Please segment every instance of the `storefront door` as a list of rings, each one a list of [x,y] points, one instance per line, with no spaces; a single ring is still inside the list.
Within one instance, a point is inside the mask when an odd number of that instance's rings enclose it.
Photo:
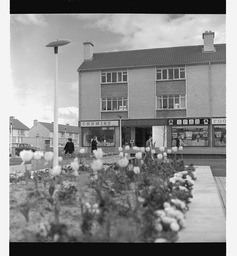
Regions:
[[[146,143],[147,139],[148,141],[149,135],[152,135],[152,128],[150,127],[144,127],[146,128],[140,127],[136,127],[135,130],[135,145],[139,147],[145,147]]]

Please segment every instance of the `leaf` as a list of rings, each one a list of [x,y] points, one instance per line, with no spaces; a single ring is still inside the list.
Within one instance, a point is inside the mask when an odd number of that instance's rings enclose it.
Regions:
[[[49,188],[49,192],[51,196],[53,195],[55,188],[56,187],[52,184],[50,184]]]
[[[53,212],[52,211],[49,207],[48,207],[43,208],[47,211]]]

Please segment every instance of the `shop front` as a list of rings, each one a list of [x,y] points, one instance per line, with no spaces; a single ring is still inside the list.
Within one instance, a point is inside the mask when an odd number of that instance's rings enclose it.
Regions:
[[[211,146],[210,143],[210,118],[181,118],[177,119],[170,119],[169,118],[168,123],[170,134],[170,138],[171,138],[170,142],[170,146],[176,146],[177,144],[177,138],[181,138],[181,145],[185,146],[186,147],[207,147]]]
[[[81,132],[81,146],[87,148],[88,148],[88,152],[90,152],[91,144],[91,140],[92,140],[95,135],[96,137],[99,142],[97,146],[100,148],[103,148],[103,151],[114,151],[113,148],[118,147],[119,147],[119,120],[97,120],[91,121],[82,121],[80,122]]]
[[[213,147],[226,147],[226,118],[212,118],[212,123],[213,139]]]

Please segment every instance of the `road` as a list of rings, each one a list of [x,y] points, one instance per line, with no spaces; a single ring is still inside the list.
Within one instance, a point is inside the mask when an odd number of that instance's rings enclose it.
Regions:
[[[196,159],[192,159],[186,158],[188,159],[184,159],[185,166],[190,164],[193,163],[193,165],[206,166],[210,166],[211,169],[214,177],[215,176],[226,177],[226,159],[200,159],[194,158]],[[21,158],[10,158],[10,165],[20,165],[22,162]],[[31,163],[29,162],[28,162],[29,164]]]

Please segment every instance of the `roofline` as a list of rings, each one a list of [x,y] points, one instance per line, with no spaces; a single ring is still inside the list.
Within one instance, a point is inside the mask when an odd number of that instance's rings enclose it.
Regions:
[[[170,66],[186,65],[184,66],[195,65],[205,64],[214,63],[226,63],[226,60],[219,60],[214,61],[209,61],[195,62],[191,62],[187,64],[183,63],[170,64],[151,65],[144,65],[130,66],[126,66],[108,67],[98,68],[82,69],[78,68],[77,71],[77,72],[88,71],[94,71],[103,70],[114,69],[112,70],[119,69],[127,69],[138,68],[155,67]]]

